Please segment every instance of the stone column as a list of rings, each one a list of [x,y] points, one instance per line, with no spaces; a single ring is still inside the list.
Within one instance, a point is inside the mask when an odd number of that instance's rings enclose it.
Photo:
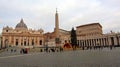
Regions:
[[[23,46],[25,46],[24,43],[24,37],[22,38],[23,40]]]
[[[29,37],[27,35],[27,46],[29,46]]]
[[[10,35],[9,40],[9,45],[13,44],[12,43],[12,39],[11,41],[12,37]]]
[[[93,41],[93,39],[91,39],[91,47],[93,47],[94,46]]]
[[[37,47],[37,37],[35,37],[35,42]]]
[[[97,46],[97,38],[95,38],[95,46]]]
[[[83,40],[84,47],[86,47],[85,42],[85,40]]]
[[[99,40],[99,46],[103,46],[101,44],[101,37]]]
[[[37,36],[36,39],[36,46],[40,45],[38,43],[39,41]]]
[[[96,46],[96,39],[94,39],[94,46]]]
[[[16,37],[14,35],[14,42],[13,46],[17,46],[15,45],[16,39]]]
[[[29,39],[29,37],[27,37],[27,42],[28,46],[30,46]]]
[[[41,45],[39,44],[40,38],[41,37],[37,37],[37,45]]]
[[[5,37],[3,35],[2,40],[2,47],[5,47]]]
[[[95,39],[95,48],[97,45],[97,39]]]
[[[91,39],[89,40],[90,46],[91,48],[92,44]]]
[[[103,48],[105,45],[105,38],[102,39],[103,43]]]
[[[99,38],[98,37],[96,44],[97,44],[98,47],[100,44]]]
[[[117,39],[116,37],[113,38],[114,40],[115,45],[118,45],[117,42],[118,44]]]
[[[107,38],[105,38],[105,46],[109,45],[107,43]]]
[[[93,39],[93,48],[95,45],[95,39]]]
[[[94,39],[92,39],[92,47],[94,47]]]
[[[43,37],[42,36],[42,44],[43,46],[45,41]],[[69,41],[68,42],[69,44]]]
[[[92,39],[90,39],[91,48],[93,46],[92,41]]]
[[[110,36],[108,39],[109,46],[112,45],[111,42]]]
[[[92,39],[90,39],[90,47],[92,47]]]
[[[85,48],[84,40],[82,40],[82,44]]]
[[[103,39],[102,37],[101,42],[102,48],[104,45],[104,37]]]
[[[104,46],[106,46],[106,38],[104,38]]]
[[[34,46],[36,46],[36,41],[35,37],[33,37],[34,41]]]
[[[83,40],[81,40],[81,47],[83,47]]]
[[[26,37],[26,46],[28,46],[28,37]]]
[[[32,37],[29,37],[29,45],[32,46]]]
[[[105,38],[103,38],[104,46],[106,45],[105,40]]]
[[[25,38],[26,42],[26,46],[28,46],[28,43],[27,45],[28,41],[26,36]]]
[[[88,46],[89,48],[90,46],[89,39],[87,40]]]
[[[106,41],[106,45],[109,46],[109,38],[107,36]]]
[[[21,46],[21,37],[19,37],[19,46]]]

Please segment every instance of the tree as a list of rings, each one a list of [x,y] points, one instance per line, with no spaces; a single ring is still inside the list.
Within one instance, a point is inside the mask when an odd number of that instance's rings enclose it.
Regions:
[[[76,47],[77,46],[77,42],[76,31],[75,32],[74,28],[72,28],[71,33],[71,41],[72,47]]]

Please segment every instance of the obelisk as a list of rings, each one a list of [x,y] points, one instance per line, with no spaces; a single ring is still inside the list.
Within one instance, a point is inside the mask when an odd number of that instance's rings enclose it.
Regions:
[[[59,38],[59,21],[58,16],[57,9],[56,7],[55,19],[55,34],[56,38]]]

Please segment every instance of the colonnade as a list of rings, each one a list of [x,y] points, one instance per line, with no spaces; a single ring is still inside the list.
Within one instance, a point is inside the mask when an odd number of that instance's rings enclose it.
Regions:
[[[80,47],[91,47],[89,48],[98,47],[100,46],[101,47],[116,46],[120,46],[120,35],[115,35],[113,36],[109,36],[95,37],[89,37],[91,38],[87,37],[89,38],[85,37],[86,38],[82,37],[83,38],[79,37],[78,36],[77,40],[78,38],[77,43],[79,46]]]

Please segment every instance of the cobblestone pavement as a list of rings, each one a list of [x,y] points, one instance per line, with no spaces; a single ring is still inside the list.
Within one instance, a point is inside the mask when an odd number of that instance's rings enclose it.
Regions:
[[[98,50],[87,50],[71,51],[59,52],[55,52],[45,53],[47,52],[38,53],[24,54],[14,55],[10,57],[11,56],[4,56],[0,57],[0,67],[120,67],[120,48],[115,48],[111,50],[107,48],[105,48],[101,50],[97,49]]]
[[[20,53],[20,48],[15,47],[11,47],[7,49],[6,49],[2,52],[0,53],[0,57],[8,56],[19,55]]]

